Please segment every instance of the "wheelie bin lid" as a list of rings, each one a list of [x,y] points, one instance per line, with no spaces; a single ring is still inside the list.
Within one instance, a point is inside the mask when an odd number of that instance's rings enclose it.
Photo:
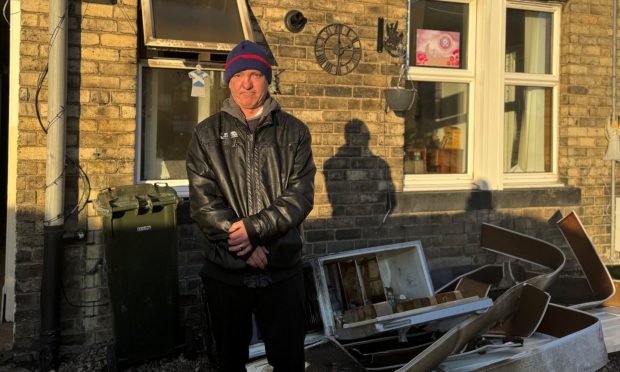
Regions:
[[[166,184],[134,184],[105,189],[100,191],[94,204],[98,214],[102,216],[110,215],[115,212],[120,212],[132,210],[144,210],[159,206],[165,206],[173,204],[178,204],[178,198],[175,190]]]

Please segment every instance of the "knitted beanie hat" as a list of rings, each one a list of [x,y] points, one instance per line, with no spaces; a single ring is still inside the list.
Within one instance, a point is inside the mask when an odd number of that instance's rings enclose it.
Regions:
[[[227,85],[228,84],[233,75],[241,71],[252,69],[260,71],[265,77],[269,83],[271,83],[272,77],[272,72],[271,65],[268,61],[267,53],[260,46],[253,42],[248,40],[244,40],[234,47],[228,55],[225,66],[225,72],[224,76]]]

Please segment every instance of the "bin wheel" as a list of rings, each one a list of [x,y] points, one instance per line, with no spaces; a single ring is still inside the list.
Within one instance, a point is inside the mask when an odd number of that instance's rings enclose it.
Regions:
[[[106,351],[107,371],[110,372],[117,372],[118,370],[118,359],[116,353],[116,349],[114,345],[110,344],[111,345],[107,345]]]

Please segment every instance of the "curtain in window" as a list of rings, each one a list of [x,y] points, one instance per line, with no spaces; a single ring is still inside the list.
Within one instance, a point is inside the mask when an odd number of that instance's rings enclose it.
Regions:
[[[520,123],[511,119],[516,126],[520,124],[520,128],[510,128],[519,136],[518,143],[517,164],[509,168],[509,172],[545,172],[545,87],[526,87],[523,91],[523,97],[514,97],[523,103],[523,110]],[[528,12],[525,15],[524,69],[525,73],[544,73],[546,60],[546,35],[547,19]],[[507,154],[512,154],[514,149],[509,147]]]

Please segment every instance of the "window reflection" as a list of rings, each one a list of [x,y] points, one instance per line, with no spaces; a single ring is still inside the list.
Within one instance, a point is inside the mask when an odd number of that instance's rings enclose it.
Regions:
[[[551,172],[552,123],[551,111],[552,99],[552,89],[550,88],[507,85],[505,89],[504,140],[504,171],[509,173],[538,172]]]
[[[405,174],[421,174],[425,173],[436,174],[458,174],[467,172],[468,102],[468,83],[449,83],[419,82],[417,86],[418,92],[418,98],[412,109],[415,113],[407,118],[405,132]]]
[[[410,66],[456,68],[467,69],[468,37],[467,33],[469,4],[456,3],[428,0],[412,0],[410,11]]]
[[[547,74],[551,73],[551,57],[552,49],[551,45],[552,31],[552,14],[548,12],[540,12],[517,9],[507,9],[506,40],[506,72],[529,73]]]
[[[208,71],[209,77],[206,82],[205,97],[191,97],[192,82],[188,75],[189,70],[183,69],[157,69],[145,68],[142,80],[142,118],[141,179],[150,180],[186,179],[185,161],[187,148],[195,125],[199,123],[220,109],[222,101],[228,96],[227,89],[223,79],[223,73],[219,71]]]

